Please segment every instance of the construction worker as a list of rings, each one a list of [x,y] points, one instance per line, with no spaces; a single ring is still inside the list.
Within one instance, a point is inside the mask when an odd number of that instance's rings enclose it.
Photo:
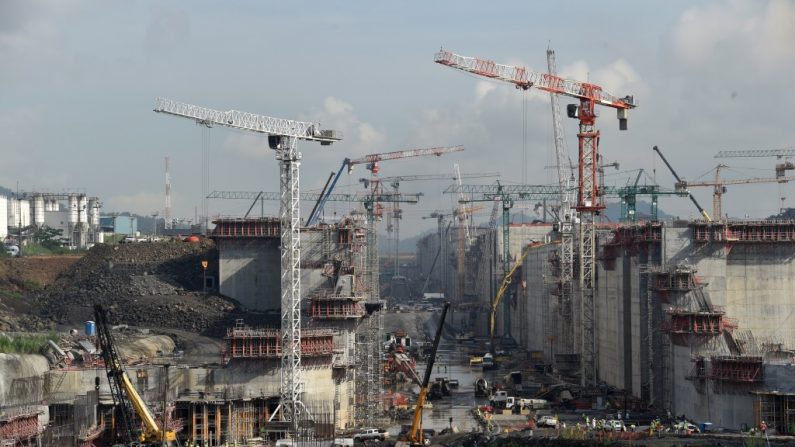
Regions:
[[[761,434],[765,434],[767,427],[767,425],[765,421],[761,421],[761,422],[759,425],[759,430],[763,433]]]

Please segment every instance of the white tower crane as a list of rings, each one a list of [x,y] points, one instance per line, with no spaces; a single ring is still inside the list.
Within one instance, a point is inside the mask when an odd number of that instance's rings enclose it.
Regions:
[[[573,174],[568,159],[564,134],[562,126],[558,94],[550,91],[550,100],[553,123],[558,181],[561,192],[559,199],[558,225],[561,236],[560,255],[560,276],[559,280],[560,306],[562,344],[561,349],[568,354],[574,353],[573,304],[574,227],[573,191],[571,187],[571,181]],[[548,73],[552,76],[557,76],[555,51],[548,47],[547,54]],[[554,333],[548,333],[547,337],[554,337]],[[554,357],[554,351],[549,354]]]
[[[208,127],[221,126],[250,131],[267,135],[269,147],[274,150],[280,163],[280,195],[281,259],[281,400],[280,404],[282,417],[291,424],[294,433],[297,429],[297,425],[305,408],[301,401],[303,387],[301,368],[300,259],[300,217],[299,170],[301,154],[296,148],[297,140],[317,141],[322,145],[329,145],[342,139],[342,133],[331,130],[321,130],[319,124],[276,118],[234,110],[220,111],[166,99],[157,98],[154,111],[194,120],[199,124]]]

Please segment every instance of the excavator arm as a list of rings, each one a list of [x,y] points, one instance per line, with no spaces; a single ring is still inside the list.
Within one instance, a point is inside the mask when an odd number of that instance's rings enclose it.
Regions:
[[[500,287],[491,306],[489,326],[490,337],[493,341],[496,322],[496,316],[499,306],[503,297],[511,283],[513,275],[522,263],[529,253],[531,246],[525,248],[522,254],[510,270],[503,279]]]

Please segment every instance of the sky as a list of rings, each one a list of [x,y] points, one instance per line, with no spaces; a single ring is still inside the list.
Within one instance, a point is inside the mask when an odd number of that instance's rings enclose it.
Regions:
[[[278,191],[278,164],[262,136],[221,128],[205,132],[188,120],[152,113],[156,96],[222,110],[234,109],[276,117],[318,122],[325,128],[343,131],[344,141],[330,146],[302,142],[301,190],[318,191],[343,158],[403,149],[463,145],[465,152],[437,157],[384,162],[380,175],[450,174],[457,163],[462,173],[499,172],[504,183],[554,184],[554,143],[548,95],[538,91],[521,92],[508,85],[432,63],[439,48],[545,72],[547,46],[556,50],[558,72],[564,77],[596,83],[617,96],[634,95],[639,106],[630,113],[629,130],[621,133],[613,109],[600,109],[600,151],[606,161],[619,161],[619,170],[608,169],[604,183],[622,185],[641,168],[660,185],[672,188],[674,179],[650,149],[657,144],[683,178],[709,180],[718,161],[731,166],[720,173],[725,178],[773,177],[774,158],[713,159],[719,150],[770,149],[794,146],[788,106],[795,103],[795,91],[788,84],[795,65],[795,6],[790,0],[727,0],[638,2],[630,0],[531,2],[526,1],[276,2],[29,0],[1,0],[0,5],[0,140],[4,146],[0,185],[27,191],[81,191],[101,197],[104,211],[164,212],[164,157],[170,156],[173,215],[192,219],[201,205],[202,147],[210,148],[210,190]],[[791,184],[729,185],[722,208],[732,217],[765,217],[792,203]],[[455,198],[441,193],[450,182],[403,182],[403,192],[423,192],[419,205],[405,205],[401,233],[407,236],[436,227],[436,221],[420,217],[453,207]],[[251,204],[243,201],[215,200],[209,202],[211,215],[242,215]],[[662,198],[661,209],[683,218],[698,216],[687,199]],[[361,166],[341,179],[337,192],[358,192],[367,173]],[[576,162],[577,122],[563,116],[568,154]],[[710,210],[711,188],[693,188],[693,193]],[[330,204],[326,214],[346,212],[350,205]],[[264,211],[275,214],[278,204],[270,202]],[[481,209],[479,219],[486,220],[491,209]],[[467,183],[490,183],[488,178]]]

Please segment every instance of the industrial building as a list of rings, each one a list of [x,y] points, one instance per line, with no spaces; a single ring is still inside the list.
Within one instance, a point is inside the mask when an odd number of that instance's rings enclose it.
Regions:
[[[0,197],[0,238],[13,237],[16,244],[21,236],[23,245],[29,236],[30,230],[45,227],[61,231],[61,241],[66,245],[77,248],[85,248],[97,243],[101,243],[104,239],[99,219],[101,204],[97,197],[89,197],[82,193],[53,193],[23,192],[16,198]]]

